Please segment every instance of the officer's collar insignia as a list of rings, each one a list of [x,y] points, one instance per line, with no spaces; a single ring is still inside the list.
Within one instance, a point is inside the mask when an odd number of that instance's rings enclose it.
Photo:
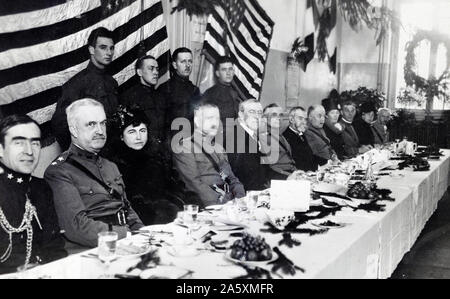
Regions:
[[[18,185],[19,184],[23,183],[23,179],[22,178],[18,178],[17,181]]]
[[[9,180],[15,179],[14,178],[13,174],[8,174],[7,177]]]

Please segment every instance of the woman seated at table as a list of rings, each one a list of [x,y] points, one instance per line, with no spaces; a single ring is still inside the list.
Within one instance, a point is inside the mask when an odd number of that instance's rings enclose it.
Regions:
[[[372,127],[374,121],[376,110],[375,105],[369,102],[364,102],[360,107],[361,117],[353,123],[354,128],[357,134],[361,145],[365,146],[374,147],[375,139]]]
[[[326,99],[322,100],[322,106],[325,108],[326,114],[325,124],[323,128],[327,136],[330,140],[331,146],[338,156],[339,160],[343,160],[347,158],[345,156],[344,141],[342,137],[343,128],[339,122],[340,115],[339,104],[335,99],[331,98]]]
[[[149,121],[144,112],[137,106],[127,108],[120,106],[113,118],[113,133],[111,145],[106,152],[106,156],[111,160],[116,163],[123,177],[128,200],[145,225],[169,223],[175,219],[178,211],[182,208],[183,202],[181,192],[177,193],[177,185],[171,173],[171,168],[169,152],[161,141],[154,137],[148,130]]]

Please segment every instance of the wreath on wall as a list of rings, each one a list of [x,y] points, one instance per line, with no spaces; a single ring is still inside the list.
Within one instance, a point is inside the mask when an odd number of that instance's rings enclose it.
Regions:
[[[434,97],[442,96],[445,102],[450,101],[449,87],[450,79],[450,40],[446,35],[430,31],[420,30],[415,35],[411,41],[407,43],[406,48],[407,55],[406,56],[406,60],[404,68],[404,77],[406,85],[413,88],[417,93],[425,95],[427,101],[433,101]],[[415,70],[417,65],[415,51],[423,40],[427,40],[434,44],[443,44],[447,51],[446,56],[447,62],[447,66],[444,72],[437,78],[433,76],[428,79],[422,77],[417,74]]]

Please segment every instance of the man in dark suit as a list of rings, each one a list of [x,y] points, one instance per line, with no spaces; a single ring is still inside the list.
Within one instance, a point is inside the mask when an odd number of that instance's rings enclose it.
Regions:
[[[264,164],[263,159],[268,153],[264,151],[262,144],[265,141],[261,139],[259,130],[263,111],[261,103],[254,99],[250,99],[241,103],[239,109],[239,117],[236,121],[233,129],[226,132],[225,146],[232,169],[234,173],[239,179],[244,186],[245,190],[250,191],[259,191],[268,188],[267,169],[267,165]]]
[[[218,59],[215,65],[215,74],[217,79],[217,83],[206,91],[203,96],[203,101],[218,106],[221,116],[221,121],[224,127],[226,124],[226,119],[230,119],[235,120],[238,116],[239,104],[241,101],[238,94],[231,85],[233,81],[235,73],[234,69],[234,65],[230,57],[224,56]]]
[[[215,142],[215,138],[219,130],[220,116],[219,110],[217,106],[210,104],[204,104],[195,109],[194,116],[195,130],[193,135],[189,138],[183,140],[175,146],[173,158],[175,166],[186,186],[189,191],[194,192],[199,199],[202,206],[206,206],[225,203],[235,198],[240,198],[245,197],[245,191],[243,186],[233,172],[230,165],[225,151],[219,143]]]
[[[314,105],[309,108],[308,113],[308,128],[305,134],[308,143],[312,150],[313,154],[319,163],[319,165],[324,165],[328,163],[328,161],[337,161],[338,159],[336,154],[332,147],[330,140],[327,136],[323,128],[325,121],[325,108],[321,105]]]
[[[269,154],[266,159],[269,166],[268,174],[268,178],[272,180],[286,180],[296,169],[295,162],[292,157],[292,151],[290,145],[286,139],[281,133],[282,122],[281,121],[281,117],[283,113],[283,109],[276,104],[271,104],[264,108],[264,119],[267,123],[267,138],[270,148],[266,151],[271,153]]]
[[[174,119],[183,118],[188,119],[192,124],[193,118],[193,112],[195,105],[199,102],[201,94],[199,88],[192,83],[189,78],[192,72],[193,66],[193,55],[191,50],[186,48],[179,48],[173,52],[171,68],[171,78],[159,87],[158,91],[164,95],[166,99],[166,124],[169,130]]]
[[[58,142],[61,147],[62,151],[67,150],[71,142],[71,139],[67,122],[66,112],[66,108],[74,102],[83,98],[91,98],[96,100],[103,104],[107,117],[111,117],[115,112],[118,105],[117,90],[118,84],[114,78],[106,72],[107,68],[113,60],[115,44],[113,38],[113,33],[105,28],[101,27],[93,30],[88,39],[88,47],[90,58],[89,66],[76,75],[63,85],[62,90],[62,95],[57,104],[55,112],[52,118],[52,129]]]
[[[304,135],[304,134],[307,129],[307,113],[303,107],[295,107],[291,109],[289,115],[289,119],[290,125],[283,135],[289,143],[291,147],[292,151],[292,155],[296,165],[297,169],[305,171],[317,171],[318,167],[318,163],[314,157],[311,149]]]
[[[342,117],[339,123],[343,129],[342,136],[344,143],[345,156],[351,158],[355,157],[368,151],[373,147],[369,146],[361,146],[358,136],[353,125],[354,120],[357,112],[356,109],[356,105],[352,100],[344,99],[341,105],[341,111]]]
[[[166,105],[164,96],[159,92],[155,88],[158,82],[159,76],[159,66],[157,60],[152,56],[148,55],[138,59],[135,66],[136,73],[139,78],[139,83],[121,94],[120,99],[120,103],[125,106],[130,107],[137,105],[142,109],[149,120],[148,129],[151,135],[161,142],[166,139],[166,123],[165,119]]]

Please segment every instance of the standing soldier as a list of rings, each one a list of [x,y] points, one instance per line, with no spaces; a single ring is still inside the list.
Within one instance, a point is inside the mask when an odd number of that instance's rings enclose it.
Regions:
[[[63,152],[68,149],[71,140],[65,112],[66,108],[74,102],[83,98],[91,98],[96,100],[103,104],[107,117],[113,116],[118,105],[117,92],[118,84],[114,78],[106,72],[106,68],[111,64],[114,54],[114,46],[113,33],[105,28],[101,27],[93,30],[88,39],[88,46],[90,57],[90,62],[86,69],[77,74],[62,87],[62,95],[57,104],[55,112],[52,119],[52,128],[56,138]]]

